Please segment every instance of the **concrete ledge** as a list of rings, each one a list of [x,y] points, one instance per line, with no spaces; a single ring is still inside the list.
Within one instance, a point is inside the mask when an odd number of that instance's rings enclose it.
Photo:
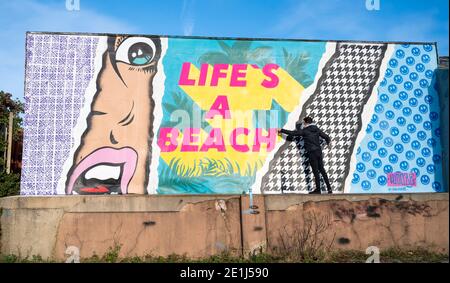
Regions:
[[[143,212],[172,211],[176,212],[181,210],[187,205],[205,201],[216,200],[226,200],[234,198],[239,199],[240,195],[125,195],[121,196],[117,195],[113,196],[108,195],[90,196],[74,195],[72,196],[51,196],[47,197],[37,196],[16,196],[0,198],[0,207],[7,209],[61,209],[67,212]]]
[[[253,201],[254,211],[249,210],[250,200],[246,195],[139,195],[115,196],[88,196],[14,197],[0,198],[1,218],[0,223],[1,239],[1,253],[18,255],[23,257],[35,255],[62,260],[66,258],[65,252],[69,246],[78,247],[82,258],[105,254],[108,249],[117,245],[121,246],[120,256],[185,254],[193,258],[214,255],[225,251],[237,255],[246,255],[260,251],[274,252],[281,242],[294,238],[316,222],[326,225],[318,237],[330,244],[331,249],[350,249],[363,250],[372,245],[381,248],[399,247],[403,248],[426,247],[436,251],[448,252],[449,240],[449,193],[428,194],[380,194],[298,195],[294,194],[274,195],[255,195]]]
[[[265,205],[267,210],[283,210],[287,209],[291,206],[301,204],[312,201],[314,202],[346,200],[352,202],[363,201],[373,199],[383,199],[393,201],[428,201],[435,200],[448,202],[449,198],[449,193],[417,193],[413,194],[343,194],[321,195],[308,195],[292,194],[270,195],[265,195]]]

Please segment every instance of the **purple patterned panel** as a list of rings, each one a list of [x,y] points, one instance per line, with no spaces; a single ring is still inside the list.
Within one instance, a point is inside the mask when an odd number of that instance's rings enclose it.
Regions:
[[[72,133],[77,121],[80,110],[84,103],[84,97],[85,91],[94,74],[94,60],[99,37],[93,36],[57,35],[39,34],[27,34],[26,43],[25,100],[24,139],[23,162],[21,182],[21,195],[56,195],[57,184],[63,169],[63,164],[69,156],[73,144]]]

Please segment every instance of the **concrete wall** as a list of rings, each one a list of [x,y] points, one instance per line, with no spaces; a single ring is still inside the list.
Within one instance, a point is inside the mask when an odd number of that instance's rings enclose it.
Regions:
[[[371,195],[261,195],[253,197],[257,213],[250,213],[248,196],[230,195],[201,196],[195,195],[169,196],[130,196],[12,197],[0,199],[1,214],[1,254],[15,254],[21,256],[39,255],[45,258],[66,259],[65,250],[70,246],[79,247],[81,258],[105,254],[111,246],[122,245],[119,256],[185,254],[191,257],[203,257],[227,251],[235,255],[263,250],[272,252],[306,232],[317,232],[315,238],[329,245],[331,249],[352,249],[363,250],[373,245],[381,249],[391,247],[426,247],[437,251],[448,252],[449,229],[448,192],[435,194]]]
[[[389,195],[370,195],[366,196],[356,195],[331,196],[318,202],[317,196],[305,196],[297,195],[283,196],[277,195],[266,198],[267,219],[266,226],[268,233],[268,243],[270,247],[282,247],[282,242],[306,233],[317,234],[317,241],[322,241],[326,244],[330,243],[332,249],[344,249],[365,250],[370,246],[376,246],[381,249],[392,247],[410,248],[419,247],[429,248],[435,251],[448,252],[449,238],[449,228],[448,194],[423,194]]]

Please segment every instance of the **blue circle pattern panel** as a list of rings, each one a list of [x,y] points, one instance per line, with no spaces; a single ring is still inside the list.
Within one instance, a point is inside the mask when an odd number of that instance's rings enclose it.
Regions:
[[[442,180],[442,172],[439,118],[439,102],[438,95],[434,87],[435,82],[434,71],[437,67],[436,49],[434,45],[397,45],[389,61],[384,77],[378,87],[378,99],[374,107],[372,117],[365,130],[365,135],[356,151],[356,163],[348,176],[351,180],[350,192],[355,193],[419,192],[439,192],[443,191]],[[416,185],[412,186],[408,183],[399,182],[395,185],[389,184],[388,175],[393,172],[414,173],[416,177]]]

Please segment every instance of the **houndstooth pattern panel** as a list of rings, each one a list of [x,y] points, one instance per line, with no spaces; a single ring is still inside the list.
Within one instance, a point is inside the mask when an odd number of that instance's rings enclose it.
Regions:
[[[366,103],[379,76],[379,71],[387,46],[386,44],[367,44],[337,43],[335,52],[323,69],[323,75],[319,80],[315,91],[304,105],[299,120],[306,116],[312,116],[318,127],[330,136],[332,144],[325,146],[324,140],[322,143],[324,163],[333,192],[343,192],[346,177],[349,171],[350,160],[356,138],[361,128],[361,114]],[[279,149],[269,164],[269,170],[262,179],[261,192],[303,192],[313,190],[315,186],[314,179],[305,153],[302,138],[293,140],[287,140]],[[321,189],[326,190],[323,180],[321,178]]]

